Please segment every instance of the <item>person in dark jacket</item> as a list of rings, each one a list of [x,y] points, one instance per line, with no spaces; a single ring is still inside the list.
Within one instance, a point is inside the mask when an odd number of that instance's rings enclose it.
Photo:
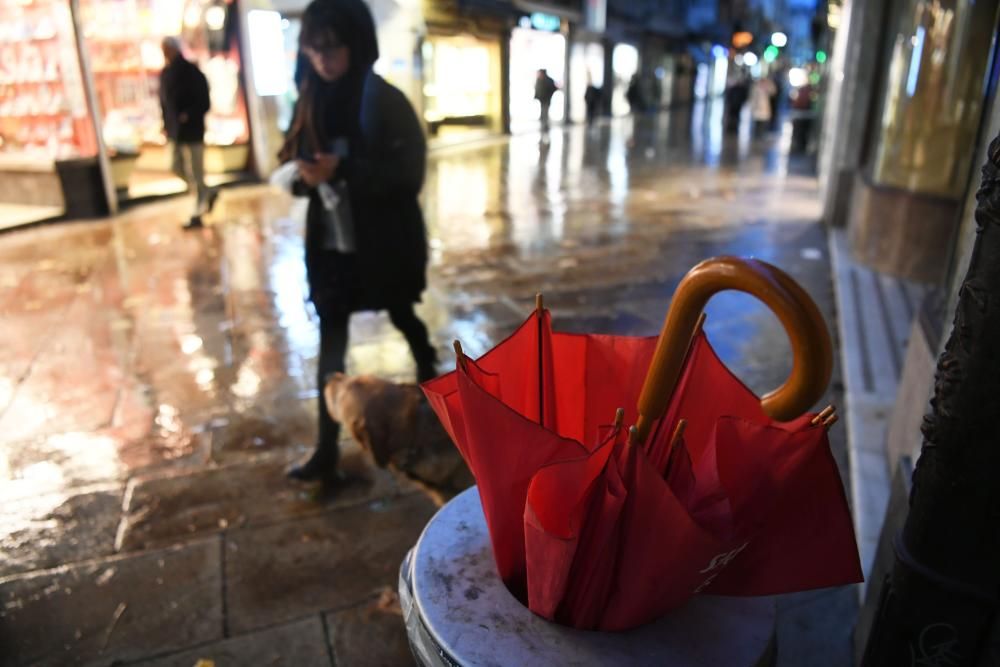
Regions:
[[[631,113],[636,114],[647,112],[645,97],[642,87],[640,76],[636,74],[632,76],[626,92],[626,99],[629,104]]]
[[[534,97],[539,101],[540,107],[540,113],[541,129],[543,133],[549,131],[549,118],[551,101],[555,93],[558,89],[556,82],[549,76],[546,69],[538,69],[536,79]]]
[[[592,79],[588,75],[588,80],[584,96],[586,112],[586,121],[589,126],[596,121],[600,114],[600,108],[603,97],[603,91],[593,83]]]
[[[319,318],[320,348],[317,380],[319,391],[319,429],[317,447],[308,461],[287,471],[291,478],[305,481],[320,480],[329,485],[339,482],[339,426],[329,415],[321,392],[328,376],[344,369],[350,314],[367,310],[387,310],[393,324],[406,338],[416,363],[418,382],[436,376],[436,353],[429,341],[427,329],[412,309],[426,286],[427,243],[423,217],[418,198],[425,174],[426,144],[419,120],[403,93],[371,71],[378,54],[375,26],[367,5],[361,0],[315,0],[305,9],[300,36],[301,87],[295,115],[280,155],[282,162],[297,160],[300,192],[309,196],[305,238],[305,257],[310,296]]]
[[[196,193],[196,203],[191,217],[185,228],[197,228],[202,226],[202,215],[210,211],[217,196],[217,191],[206,187],[204,176],[204,151],[205,117],[210,108],[209,86],[207,80],[198,67],[183,56],[179,39],[168,36],[161,41],[166,64],[160,75],[160,99],[165,133],[172,146],[172,171],[186,182]]]

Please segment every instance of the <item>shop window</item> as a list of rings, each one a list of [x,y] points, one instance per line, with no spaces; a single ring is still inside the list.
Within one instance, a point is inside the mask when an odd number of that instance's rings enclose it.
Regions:
[[[206,118],[206,167],[211,185],[232,178],[223,174],[242,171],[247,164],[249,131],[238,44],[236,4],[222,0],[79,0],[79,18],[93,75],[94,90],[102,120],[102,134],[112,163],[112,178],[121,198],[169,194],[185,190],[185,184],[170,172],[170,156],[166,146],[159,97],[159,75],[165,64],[161,43],[164,36],[180,36],[186,57],[199,66],[210,85],[211,108]]]
[[[97,141],[88,109],[75,42],[69,3],[64,0],[0,0],[0,154],[48,160],[96,156]]]
[[[902,0],[891,20],[890,43],[876,136],[872,146],[872,178],[875,183],[938,196],[959,197],[965,189],[986,93],[985,82],[998,6],[997,0]]]
[[[500,122],[499,44],[467,36],[429,36],[421,48],[424,72],[423,99],[424,118],[432,136],[473,131],[498,131]]]
[[[544,69],[560,88],[551,98],[549,118],[555,123],[564,119],[564,100],[566,57],[566,37],[560,33],[519,27],[513,29],[510,44],[510,70],[509,74],[510,96],[510,114],[511,130],[515,132],[537,126],[540,118],[540,107],[534,96],[538,69]]]

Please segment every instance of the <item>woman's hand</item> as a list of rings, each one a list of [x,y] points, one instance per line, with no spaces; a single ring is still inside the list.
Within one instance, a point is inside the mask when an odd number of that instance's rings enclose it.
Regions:
[[[315,187],[325,182],[329,182],[333,177],[339,164],[340,158],[333,154],[315,154],[315,162],[309,162],[302,160],[297,161],[300,175],[303,182],[310,187]]]

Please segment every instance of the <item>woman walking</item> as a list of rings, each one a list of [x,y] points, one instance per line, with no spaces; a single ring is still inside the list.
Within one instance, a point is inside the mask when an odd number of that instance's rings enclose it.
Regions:
[[[387,310],[394,326],[402,332],[416,361],[418,382],[435,377],[436,355],[425,326],[412,310],[426,285],[427,244],[423,218],[417,197],[424,180],[426,144],[417,116],[403,94],[371,70],[379,54],[374,21],[363,0],[314,0],[304,12],[300,37],[300,95],[294,118],[280,156],[283,162],[296,161],[298,169],[297,191],[309,197],[305,239],[305,257],[310,294],[320,321],[320,345],[317,384],[319,392],[319,431],[315,451],[307,461],[288,470],[290,478],[336,484],[339,480],[339,425],[331,420],[323,399],[323,387],[329,374],[344,370],[350,314],[367,310]]]

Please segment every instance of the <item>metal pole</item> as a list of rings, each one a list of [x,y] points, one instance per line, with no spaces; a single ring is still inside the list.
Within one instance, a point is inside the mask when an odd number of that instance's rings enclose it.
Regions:
[[[79,13],[79,0],[70,0],[69,4],[73,30],[74,43],[77,53],[85,99],[96,137],[97,151],[96,159],[101,179],[103,193],[108,206],[109,215],[117,215],[119,208],[119,203],[116,189],[113,181],[111,164],[106,143],[103,137],[104,121],[96,93],[96,82],[88,53],[84,43],[84,34]],[[72,196],[73,193],[64,193],[64,196]]]
[[[875,621],[863,658],[863,666],[914,665],[959,667],[992,664],[986,656],[988,636],[996,614],[1000,579],[1000,339],[1000,136],[991,142],[976,201],[977,236],[966,275],[959,292],[953,328],[938,365],[930,413],[924,418],[922,451],[914,473],[909,512],[903,530],[895,539],[896,558],[893,570],[883,583]]]

